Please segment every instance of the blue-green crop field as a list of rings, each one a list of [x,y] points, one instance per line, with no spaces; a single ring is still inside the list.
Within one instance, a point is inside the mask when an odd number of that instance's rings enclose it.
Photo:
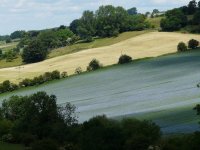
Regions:
[[[162,130],[165,134],[175,134],[192,132],[199,129],[198,121],[198,117],[193,109],[196,104],[200,103],[200,88],[197,88],[197,85],[200,81],[200,52],[197,51],[189,52],[164,56],[160,57],[136,61],[130,64],[110,67],[97,71],[76,76],[42,85],[41,86],[24,89],[11,93],[4,94],[0,96],[1,101],[2,100],[12,95],[27,95],[39,91],[45,91],[49,94],[56,94],[58,104],[63,104],[67,102],[70,102],[77,106],[77,110],[80,122],[88,119],[94,116],[105,114],[109,117],[113,118],[134,117],[141,119],[151,119],[161,126]]]

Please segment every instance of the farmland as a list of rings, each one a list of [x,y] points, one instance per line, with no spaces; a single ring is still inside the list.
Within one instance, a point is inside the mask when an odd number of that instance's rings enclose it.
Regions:
[[[19,72],[19,67],[15,67],[0,69],[0,82],[8,79],[13,82],[19,82],[19,76],[26,78],[32,78],[39,75],[43,74],[44,72],[56,70],[63,71],[67,71],[69,75],[74,74],[75,68],[80,67],[85,71],[89,62],[94,58],[98,59],[104,66],[115,64],[117,63],[118,59],[121,54],[126,54],[131,56],[135,59],[150,57],[154,57],[166,54],[173,53],[177,51],[177,44],[182,41],[187,42],[192,38],[199,40],[200,36],[192,34],[173,33],[159,32],[151,32],[149,33],[143,34],[120,42],[109,46],[105,46],[97,48],[93,48],[85,50],[71,54],[61,56],[46,60],[38,63],[26,65],[22,65]]]
[[[115,66],[109,67],[95,72],[83,74],[79,76],[71,77],[67,79],[56,81],[36,87],[33,87],[14,92],[1,95],[0,99],[2,100],[12,95],[27,95],[39,91],[45,91],[49,94],[55,94],[58,98],[58,104],[62,104],[69,102],[76,105],[79,117],[79,121],[81,122],[97,115],[105,114],[109,117],[114,118],[120,118],[125,116],[132,117],[136,117],[142,119],[151,119],[160,125],[164,133],[169,134],[187,132],[192,132],[198,129],[198,120],[196,115],[192,108],[198,103],[200,103],[200,90],[196,86],[200,81],[199,61],[200,53],[197,49],[196,51],[170,55],[137,61],[127,65]]]

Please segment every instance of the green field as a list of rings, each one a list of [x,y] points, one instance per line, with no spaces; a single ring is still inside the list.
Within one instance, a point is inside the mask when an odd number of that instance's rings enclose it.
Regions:
[[[24,146],[11,144],[1,143],[0,141],[0,150],[23,150],[26,148],[22,147]]]
[[[160,29],[160,22],[162,18],[165,18],[163,17],[157,17],[153,18],[148,18],[147,21],[149,21],[151,24],[152,25],[157,29]]]
[[[160,57],[137,61],[127,65],[109,67],[95,72],[83,74],[83,75],[71,77],[67,79],[56,81],[36,87],[33,87],[14,92],[1,95],[0,98],[2,100],[12,95],[25,95],[33,93],[37,91],[45,91],[50,94],[55,94],[58,98],[58,104],[63,104],[67,102],[71,102],[77,106],[77,110],[79,117],[79,121],[81,122],[97,115],[105,114],[109,117],[113,118],[130,117],[136,117],[142,119],[152,119],[161,126],[162,130],[165,134],[193,132],[199,128],[197,116],[192,109],[196,104],[200,103],[200,89],[196,86],[200,81],[200,72],[199,68],[200,64],[200,51],[192,51],[194,52],[189,52],[170,55]]]

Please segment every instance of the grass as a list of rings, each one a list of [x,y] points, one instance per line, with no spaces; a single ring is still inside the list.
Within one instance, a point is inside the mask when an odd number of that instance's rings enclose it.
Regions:
[[[86,49],[96,48],[101,47],[112,45],[128,39],[132,38],[136,36],[150,32],[151,32],[150,30],[146,30],[144,31],[140,31],[126,32],[121,34],[117,37],[105,38],[101,38],[97,39],[92,42],[88,43],[79,43],[69,46],[63,48],[59,48],[54,50],[49,54],[48,58],[51,58],[68,54],[80,51]]]
[[[45,91],[49,94],[55,94],[58,99],[57,103],[62,104],[69,102],[77,106],[77,110],[80,122],[88,119],[93,116],[105,114],[109,117],[124,117],[128,116],[144,119],[151,119],[161,126],[162,130],[165,134],[191,132],[198,129],[198,118],[192,109],[196,104],[200,103],[200,95],[199,90],[196,86],[200,80],[200,70],[198,69],[200,64],[200,52],[198,50],[190,52],[173,54],[155,58],[151,58],[138,61],[125,65],[117,65],[93,72],[71,77],[70,78],[51,82],[40,86],[26,88],[10,93],[6,93],[0,96],[0,101],[13,95],[26,95],[40,91]]]
[[[165,18],[163,17],[157,17],[153,18],[148,18],[147,21],[149,21],[151,24],[152,25],[157,29],[160,29],[160,22],[162,18]]]
[[[22,59],[19,55],[18,57],[10,62],[7,62],[5,59],[1,60],[0,61],[0,68],[5,68],[18,66],[24,64],[22,63]]]
[[[0,45],[0,47],[4,52],[12,49],[16,47],[18,43],[18,42],[7,43],[1,42]]]
[[[0,150],[25,150],[25,148],[24,147],[20,145],[10,144],[0,142]]]

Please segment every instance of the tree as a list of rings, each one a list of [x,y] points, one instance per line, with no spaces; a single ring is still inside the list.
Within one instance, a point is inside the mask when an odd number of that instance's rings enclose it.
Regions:
[[[14,126],[13,127],[10,132],[18,140],[22,140],[21,137],[24,133],[36,136],[36,139],[44,139],[52,138],[56,141],[60,142],[65,140],[64,138],[66,133],[67,132],[65,132],[68,127],[73,125],[76,121],[76,116],[74,115],[75,107],[72,105],[67,103],[66,105],[62,106],[57,106],[56,101],[57,100],[55,95],[48,95],[44,92],[38,92],[29,96],[14,96],[8,99],[3,101],[2,107],[0,108],[3,118],[12,121]]]
[[[187,51],[187,47],[185,43],[184,42],[180,42],[177,47],[178,52],[182,52]]]
[[[198,9],[200,9],[200,0],[198,3]]]
[[[78,35],[82,38],[86,40],[87,42],[91,42],[92,41],[92,37],[95,35],[96,31],[96,20],[93,12],[91,11],[84,11],[82,16],[80,20],[80,24],[77,29]]]
[[[51,30],[46,30],[48,31],[44,31],[40,33],[37,37],[37,40],[41,41],[43,45],[45,48],[46,49],[50,49],[50,50],[54,48],[56,48],[62,46],[62,42],[60,40],[59,42],[58,36],[57,36],[55,31]],[[58,34],[60,35],[59,32]]]
[[[187,25],[187,16],[183,14],[183,12],[179,9],[172,9],[174,10],[167,11],[166,14],[166,18],[162,19],[160,25],[163,31],[174,31],[178,30]]]
[[[69,27],[72,32],[77,35],[78,35],[78,31],[77,30],[78,28],[81,24],[81,20],[79,19],[75,19],[77,20],[74,20],[71,22]]]
[[[127,11],[129,15],[136,15],[137,13],[137,9],[138,8],[134,7],[127,10]]]
[[[191,39],[188,43],[188,48],[192,49],[196,49],[199,45],[199,41],[195,40],[196,39]]]
[[[12,33],[11,32],[10,38],[13,39],[23,38],[25,36],[26,32],[24,31],[16,31]]]
[[[3,54],[3,50],[1,48],[0,50],[0,60],[2,58]]]
[[[200,10],[198,10],[194,15],[193,19],[193,23],[196,25],[200,25]]]
[[[10,37],[6,39],[6,43],[11,43],[12,41]]]
[[[195,13],[196,12],[197,4],[196,0],[193,0],[189,2],[188,7],[188,14],[191,15]]]
[[[22,55],[23,62],[28,63],[33,63],[37,62],[42,61],[46,58],[48,52],[46,48],[43,43],[39,40],[34,40],[25,48],[24,49]]]

